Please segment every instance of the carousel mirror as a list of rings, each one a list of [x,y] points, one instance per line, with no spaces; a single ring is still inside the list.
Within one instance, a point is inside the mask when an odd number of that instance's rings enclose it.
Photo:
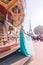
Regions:
[[[17,14],[18,12],[18,14],[22,12],[21,11],[20,9],[16,4],[12,9],[13,12]]]

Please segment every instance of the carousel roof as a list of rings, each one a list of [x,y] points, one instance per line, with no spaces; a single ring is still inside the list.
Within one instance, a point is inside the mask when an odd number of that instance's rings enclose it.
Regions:
[[[23,6],[25,5],[25,1],[23,0],[0,0],[0,13],[4,14],[5,16],[8,12],[8,14],[10,18],[13,14],[14,18],[14,24],[13,22],[14,26],[20,26],[24,19],[24,14],[25,16],[24,10],[25,6]],[[22,4],[24,3],[24,5]]]

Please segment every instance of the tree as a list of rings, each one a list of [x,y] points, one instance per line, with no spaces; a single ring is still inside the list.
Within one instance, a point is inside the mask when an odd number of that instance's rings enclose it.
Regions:
[[[43,33],[43,26],[42,25],[38,25],[38,26],[34,28],[34,33],[37,35],[42,35]]]

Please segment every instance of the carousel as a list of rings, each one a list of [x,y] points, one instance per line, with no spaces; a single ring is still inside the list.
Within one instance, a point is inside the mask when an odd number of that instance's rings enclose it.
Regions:
[[[0,0],[0,59],[14,52],[18,49],[20,48],[20,29],[23,22],[24,21],[25,11],[26,6],[25,5],[25,0]]]

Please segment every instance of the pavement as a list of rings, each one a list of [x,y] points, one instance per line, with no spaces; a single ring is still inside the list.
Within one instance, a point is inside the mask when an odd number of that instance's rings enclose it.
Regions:
[[[10,55],[2,59],[0,59],[0,65],[43,65],[43,41],[33,41],[33,44],[35,53],[34,58],[32,57],[27,57],[23,55],[19,52],[17,52],[17,51]]]
[[[35,41],[33,42],[35,53],[34,60],[27,65],[43,65],[43,41]]]
[[[27,65],[33,60],[32,57],[27,57],[25,56],[21,53],[17,51],[8,56],[2,59],[0,59],[0,65]]]

